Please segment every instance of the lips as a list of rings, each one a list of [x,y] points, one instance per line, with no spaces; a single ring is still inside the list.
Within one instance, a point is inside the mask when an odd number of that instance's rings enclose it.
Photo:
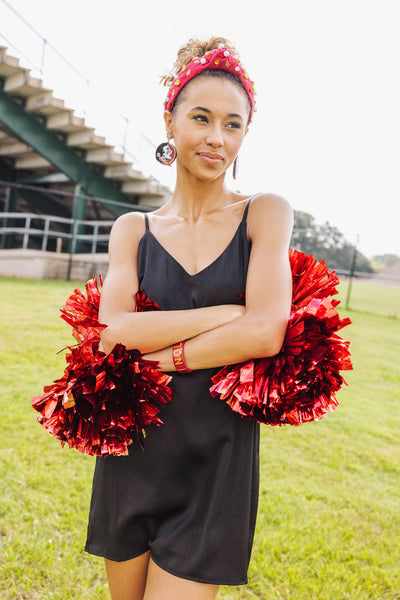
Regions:
[[[220,155],[216,153],[206,152],[202,152],[198,153],[198,155],[204,162],[210,165],[214,165],[219,164],[224,160],[223,156]]]

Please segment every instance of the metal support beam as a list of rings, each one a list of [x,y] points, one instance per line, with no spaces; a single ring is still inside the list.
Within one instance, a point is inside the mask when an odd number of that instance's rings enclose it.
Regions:
[[[77,237],[79,234],[83,233],[84,228],[81,224],[77,224],[76,220],[86,220],[87,212],[87,197],[81,197],[82,189],[82,185],[80,181],[75,187],[72,211],[72,215],[71,232],[72,236],[70,240],[69,257],[67,275],[67,280],[70,281],[72,268],[73,254],[81,252],[81,243]],[[88,171],[83,169],[81,174],[82,182],[87,177]]]
[[[102,199],[101,202],[109,209],[112,214],[120,214],[121,210],[115,210],[115,206],[107,204],[107,199],[122,202],[131,208],[132,204],[125,195],[116,188],[100,173],[87,164],[82,158],[35,118],[26,112],[24,108],[7,95],[4,90],[0,89],[0,119],[16,136],[30,146],[70,179],[77,184],[82,182],[82,187],[85,193]],[[82,180],[82,173],[85,173],[84,184]]]

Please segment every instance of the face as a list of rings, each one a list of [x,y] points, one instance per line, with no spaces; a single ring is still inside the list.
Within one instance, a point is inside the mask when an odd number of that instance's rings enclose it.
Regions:
[[[246,135],[249,110],[246,93],[235,83],[225,79],[214,77],[207,77],[192,80],[182,91],[184,95],[172,114],[167,111],[164,114],[168,136],[173,137],[177,152],[177,159],[178,169],[184,169],[195,177],[204,181],[212,181],[224,176],[228,168],[234,160]]]

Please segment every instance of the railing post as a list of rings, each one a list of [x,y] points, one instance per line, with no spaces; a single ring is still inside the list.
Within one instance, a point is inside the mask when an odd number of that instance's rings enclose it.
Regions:
[[[45,220],[44,233],[43,232],[42,245],[41,250],[44,251],[47,249],[48,235],[50,227],[50,219],[48,216]]]
[[[24,250],[28,248],[29,238],[29,233],[31,222],[31,217],[32,216],[28,215],[25,220],[25,229],[23,239],[23,246],[22,246]]]
[[[16,201],[15,190],[12,186],[7,186],[5,192],[5,196],[4,211],[5,213],[10,212],[14,212]],[[9,242],[7,239],[7,232],[3,232],[1,240],[1,249],[11,248],[11,239]],[[3,223],[4,228],[11,225],[13,221],[6,218],[4,218]]]
[[[99,226],[97,224],[93,226],[93,236],[91,249],[91,253],[94,254],[96,253],[97,245],[97,238]]]
[[[70,241],[70,248],[68,265],[67,274],[67,280],[69,281],[71,280],[72,264],[73,255],[75,252],[76,243],[76,239],[78,224],[76,219],[73,219],[72,224],[72,237]]]

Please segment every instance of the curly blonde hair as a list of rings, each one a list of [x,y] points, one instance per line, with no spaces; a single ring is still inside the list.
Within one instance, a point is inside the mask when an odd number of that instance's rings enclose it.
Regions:
[[[198,39],[191,39],[183,46],[178,50],[177,57],[172,69],[168,74],[161,76],[160,81],[164,86],[169,86],[180,72],[184,70],[187,64],[196,58],[200,58],[207,52],[218,48],[221,43],[237,58],[239,58],[236,49],[230,41],[223,37],[214,36],[205,41],[202,41]]]

